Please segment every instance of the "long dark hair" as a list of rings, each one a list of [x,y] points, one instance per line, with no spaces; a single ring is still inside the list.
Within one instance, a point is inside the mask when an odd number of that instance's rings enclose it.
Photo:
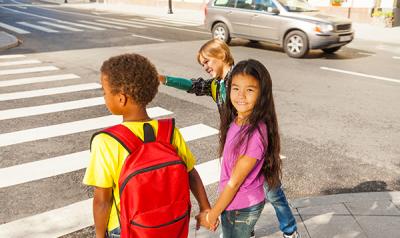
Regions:
[[[265,123],[267,127],[267,140],[263,138],[264,150],[264,162],[262,171],[265,177],[270,189],[275,188],[280,185],[281,174],[280,141],[277,118],[274,103],[272,91],[272,83],[270,75],[265,66],[257,60],[250,59],[242,61],[235,65],[231,73],[231,77],[228,82],[227,97],[221,113],[220,134],[220,156],[222,156],[228,130],[231,124],[237,116],[237,112],[230,100],[230,92],[233,78],[241,74],[253,76],[259,83],[260,93],[255,106],[251,114],[246,120],[246,126],[241,128],[239,135],[239,138],[235,138],[235,143],[233,148],[239,148],[241,144],[248,141],[250,137],[256,130],[262,134],[260,127],[259,128],[260,123]]]

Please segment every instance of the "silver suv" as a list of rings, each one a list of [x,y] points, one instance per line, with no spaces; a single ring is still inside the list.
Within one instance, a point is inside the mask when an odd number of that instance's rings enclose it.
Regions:
[[[286,53],[291,57],[300,58],[306,55],[310,49],[321,49],[327,53],[333,53],[353,40],[354,34],[350,20],[321,14],[309,5],[306,0],[210,0],[205,9],[205,27],[211,31],[214,38],[218,38],[229,44],[232,37],[238,37],[248,39],[252,41],[266,41],[278,44],[283,47]]]

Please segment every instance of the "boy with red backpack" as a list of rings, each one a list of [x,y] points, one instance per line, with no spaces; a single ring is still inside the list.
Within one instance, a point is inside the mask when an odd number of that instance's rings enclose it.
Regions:
[[[200,212],[210,209],[206,193],[200,177],[194,167],[195,159],[182,137],[179,130],[175,128],[173,119],[151,120],[146,111],[146,106],[156,95],[159,84],[155,67],[144,57],[137,54],[125,54],[113,57],[104,62],[101,68],[101,80],[106,106],[112,114],[122,115],[123,119],[122,123],[94,134],[91,141],[90,161],[83,180],[84,184],[94,187],[93,211],[95,225],[96,237],[147,238],[153,237],[162,238],[183,238],[188,236],[188,230],[190,215],[190,189],[199,204]]]

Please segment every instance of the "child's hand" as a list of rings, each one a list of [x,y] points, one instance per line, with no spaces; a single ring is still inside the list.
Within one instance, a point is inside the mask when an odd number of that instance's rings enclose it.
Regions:
[[[163,75],[158,75],[158,80],[163,84],[167,83],[166,82],[166,77]]]
[[[219,224],[219,220],[218,217],[213,216],[211,212],[208,212],[206,215],[206,221],[210,226],[210,230],[214,231],[218,228]]]
[[[219,224],[219,220],[216,224],[212,224],[207,221],[206,217],[208,214],[208,210],[206,211],[201,212],[195,217],[197,221],[196,226],[196,230],[197,230],[202,226],[206,228],[211,231],[215,231],[217,228]]]

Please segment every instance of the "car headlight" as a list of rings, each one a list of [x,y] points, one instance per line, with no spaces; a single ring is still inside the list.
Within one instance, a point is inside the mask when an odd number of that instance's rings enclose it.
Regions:
[[[329,24],[316,24],[315,28],[313,29],[317,32],[322,33],[330,32],[333,31],[334,27],[333,29],[333,25]]]

